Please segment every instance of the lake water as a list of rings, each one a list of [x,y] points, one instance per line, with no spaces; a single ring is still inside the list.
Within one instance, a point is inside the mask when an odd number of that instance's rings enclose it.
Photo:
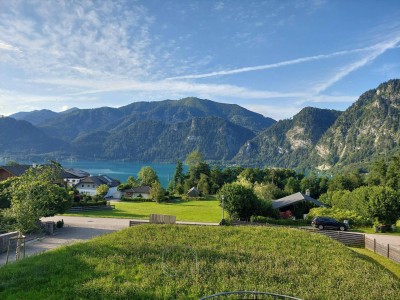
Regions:
[[[106,175],[112,178],[118,179],[122,182],[125,182],[129,176],[133,176],[136,178],[139,171],[143,166],[149,166],[153,168],[156,172],[163,187],[166,188],[168,184],[169,180],[172,180],[175,170],[176,164],[166,164],[144,163],[127,162],[115,161],[101,161],[73,160],[71,161],[58,161],[64,168],[73,168],[80,169],[84,171],[88,172],[92,175]],[[184,172],[187,172],[187,166],[183,165]],[[32,164],[32,162],[24,162],[18,161],[19,163],[23,163]],[[0,165],[4,164],[7,162],[0,160]]]

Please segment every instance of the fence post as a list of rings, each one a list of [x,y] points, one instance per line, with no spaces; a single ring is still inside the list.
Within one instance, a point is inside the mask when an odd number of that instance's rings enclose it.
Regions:
[[[389,258],[390,254],[390,244],[388,244],[387,247],[387,258]]]

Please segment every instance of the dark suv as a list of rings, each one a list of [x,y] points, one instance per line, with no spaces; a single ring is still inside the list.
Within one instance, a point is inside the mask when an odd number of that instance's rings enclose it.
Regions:
[[[334,229],[342,231],[344,231],[348,229],[348,225],[342,222],[340,222],[332,218],[317,216],[319,217],[314,218],[311,224],[315,227],[321,230],[326,229]]]

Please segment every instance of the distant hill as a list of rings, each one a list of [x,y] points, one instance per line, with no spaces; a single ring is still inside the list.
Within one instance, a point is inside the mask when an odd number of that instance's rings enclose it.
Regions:
[[[368,91],[361,95],[357,101],[341,115],[331,127],[327,131],[315,147],[310,157],[310,163],[316,166],[320,169],[329,169],[333,167],[340,168],[350,164],[363,165],[378,157],[383,157],[400,149],[400,80],[396,79],[383,83],[376,88]]]
[[[58,113],[45,109],[41,109],[43,110],[36,110],[29,112],[20,112],[10,115],[11,118],[13,118],[17,120],[22,120],[27,121],[34,125],[39,125],[52,119],[56,118],[58,115]]]
[[[215,116],[243,127],[256,132],[260,131],[272,125],[276,121],[270,118],[266,118],[260,114],[252,112],[237,105],[220,103],[202,99],[194,98],[186,98],[179,100],[167,100],[156,102],[136,102],[129,105],[118,108],[113,108],[105,107],[93,109],[78,109],[66,114],[60,115],[40,125],[44,132],[54,137],[60,137],[67,141],[73,140],[81,135],[85,135],[101,130],[108,131],[118,128],[120,131],[137,122],[146,121],[157,121],[169,124],[173,124],[190,120],[197,117],[202,117]]]
[[[65,153],[73,150],[69,144],[62,141],[48,136],[29,122],[25,121],[16,120],[7,116],[6,118],[0,118],[0,145],[1,153],[7,153],[24,155],[29,154],[39,154],[53,152]]]
[[[281,120],[265,130],[257,134],[257,136],[243,145],[233,160],[239,164],[252,165],[261,165],[285,167],[295,168],[301,165],[305,165],[310,152],[325,132],[335,121],[341,113],[339,111],[306,107],[291,119]]]
[[[29,119],[31,123],[10,118],[0,118],[0,153],[30,153],[47,154],[62,153],[68,156],[76,156],[83,159],[112,159],[151,162],[171,162],[185,158],[187,154],[194,150],[200,150],[207,160],[241,165],[319,169],[320,170],[334,170],[357,167],[368,164],[371,160],[400,151],[400,80],[396,79],[383,83],[376,88],[366,92],[349,108],[345,112],[307,107],[302,110],[291,119],[276,121],[245,109],[237,105],[226,104],[195,98],[186,98],[179,100],[167,100],[156,102],[138,102],[118,108],[103,107],[92,109],[73,109],[59,114],[46,110],[17,114],[13,116]],[[36,126],[31,124],[41,122]]]
[[[94,157],[112,159],[124,159],[142,161],[175,161],[178,159],[184,160],[187,154],[194,150],[200,150],[207,159],[212,160],[227,161],[232,159],[242,145],[250,138],[256,135],[250,130],[217,117],[201,117],[182,122],[171,124],[153,120],[135,122],[124,129],[119,128],[110,132],[104,131],[100,131],[85,135],[81,135],[72,142],[81,156],[90,153]]]

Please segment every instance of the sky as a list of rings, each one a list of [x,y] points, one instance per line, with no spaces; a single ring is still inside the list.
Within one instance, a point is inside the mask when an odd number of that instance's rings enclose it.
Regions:
[[[239,105],[277,120],[291,117],[307,106],[345,110],[364,92],[390,79],[400,78],[400,0],[274,0],[235,0],[223,1],[199,0],[90,1],[0,0],[0,115],[9,115],[16,112],[49,109],[59,112],[74,107],[85,109],[105,106],[118,107],[140,101],[158,101],[168,99],[179,99],[190,96]]]

